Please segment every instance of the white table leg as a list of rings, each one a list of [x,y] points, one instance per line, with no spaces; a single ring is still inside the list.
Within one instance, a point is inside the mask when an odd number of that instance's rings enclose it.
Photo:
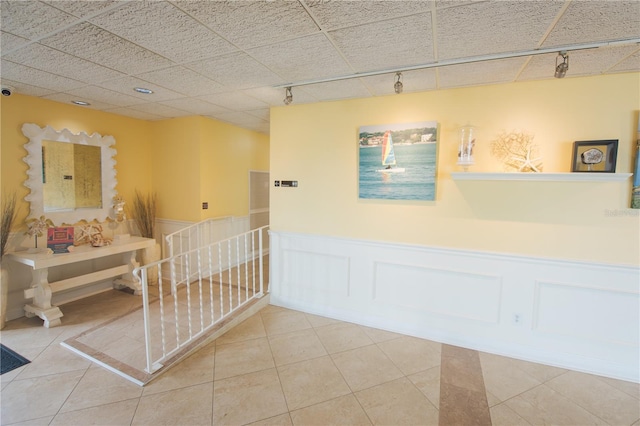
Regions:
[[[49,328],[62,324],[60,319],[63,315],[60,309],[56,306],[51,305],[52,292],[48,280],[48,268],[38,270],[32,270],[32,283],[31,288],[25,291],[25,298],[33,298],[32,303],[24,306],[25,314],[28,317],[37,316],[44,320],[44,327]]]
[[[142,295],[142,286],[140,281],[133,273],[134,269],[139,266],[139,264],[136,259],[136,251],[134,251],[123,253],[123,262],[129,266],[129,271],[125,274],[123,274],[121,278],[114,280],[114,288],[120,288],[127,287],[134,290],[134,295]]]

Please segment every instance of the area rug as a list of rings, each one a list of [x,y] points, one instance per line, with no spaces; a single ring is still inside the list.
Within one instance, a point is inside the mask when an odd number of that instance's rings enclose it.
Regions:
[[[30,362],[30,361],[12,350],[4,345],[0,344],[0,374],[4,374],[15,369],[20,367]]]

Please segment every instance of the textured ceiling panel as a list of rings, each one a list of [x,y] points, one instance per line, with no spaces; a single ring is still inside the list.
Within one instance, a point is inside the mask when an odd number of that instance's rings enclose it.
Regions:
[[[264,66],[244,53],[237,53],[214,58],[185,65],[205,76],[221,83],[228,88],[235,89],[242,89],[282,83],[282,79],[276,75]]]
[[[438,60],[485,55],[492,53],[536,49],[548,28],[562,7],[562,2],[546,2],[527,1],[517,2],[498,1],[477,3],[448,9],[438,10],[438,24],[437,28]]]
[[[74,101],[82,100],[77,96],[67,93],[56,93],[43,98],[59,102],[66,103],[70,103]],[[100,110],[104,110],[115,107],[115,105],[103,102],[92,100],[89,106],[82,106],[74,105],[74,107],[79,108],[86,108]]]
[[[70,54],[117,70],[129,74],[134,74],[172,65],[171,61],[112,34],[91,24],[83,23],[63,31],[50,37],[43,39],[41,43]]]
[[[73,1],[67,0],[48,0],[42,2],[80,18],[84,18],[115,7],[119,7],[128,3],[121,0],[93,0],[89,1],[85,0],[77,0]]]
[[[427,13],[404,18],[333,31],[330,34],[349,62],[357,71],[380,70],[434,61],[431,25],[431,14]]]
[[[510,82],[514,81],[526,58],[514,58],[508,59],[449,66],[440,68],[438,72],[439,76],[439,84],[440,88],[461,87],[466,86]]]
[[[214,56],[232,52],[237,50],[234,46],[221,38],[186,14],[168,3],[158,3],[134,2],[110,12],[91,19],[92,23],[103,28],[116,35],[132,41],[140,46],[180,63],[199,60]]]
[[[36,1],[11,1],[3,0],[0,7],[1,17],[1,26],[2,30],[13,34],[33,40],[37,39],[56,30],[60,27],[71,24],[77,21],[77,18],[43,3]]]
[[[307,0],[305,2],[308,6],[312,14],[318,21],[321,27],[325,30],[329,30],[365,24],[373,23],[379,21],[420,13],[430,12],[432,8],[432,1],[423,0],[419,1],[362,1],[352,2],[338,1],[328,2],[324,0],[311,1]]]
[[[304,91],[315,97],[319,101],[326,101],[343,99],[369,97],[371,94],[359,79],[353,79],[351,80],[345,80],[328,83],[321,83],[304,86]],[[296,93],[294,89],[293,93],[294,101],[296,103]]]
[[[248,53],[287,81],[296,81],[324,77],[349,74],[354,72],[346,63],[324,34],[317,34],[300,39],[288,41],[249,50]]]
[[[133,105],[128,108],[137,111],[152,114],[158,115],[164,118],[181,117],[192,115],[192,114],[186,111],[176,108],[160,103],[146,103],[144,104]]]
[[[114,70],[56,50],[42,45],[38,43],[33,43],[26,47],[3,57],[5,59],[44,71],[50,71],[56,74],[72,76],[76,79],[88,83],[94,83],[110,79],[120,78],[125,75]]]
[[[640,71],[640,49],[633,54],[626,58],[610,70],[612,72],[629,72],[631,71],[636,72]]]
[[[268,2],[258,1],[175,1],[176,5],[218,33],[222,35],[229,41],[242,49],[246,49],[308,34],[318,31],[318,27],[309,16],[305,9],[297,2],[291,1],[272,1]]]
[[[580,76],[598,74],[603,73],[614,67],[625,58],[630,55],[636,50],[635,46],[620,46],[618,47],[613,47],[579,51],[574,51],[569,54],[569,69],[566,76]],[[537,79],[553,78],[555,70],[557,54],[553,54],[533,56],[526,67],[517,79],[521,81]]]
[[[260,100],[270,105],[277,106],[281,106],[285,97],[285,88],[261,87],[263,88],[248,89],[243,91],[243,93]],[[303,87],[297,87],[293,89],[294,102],[297,104],[300,103],[311,103],[317,101],[317,99],[305,92]]]
[[[229,109],[240,111],[256,109],[266,107],[266,104],[259,100],[251,97],[241,92],[230,92],[226,93],[222,93],[203,96],[199,98],[213,104],[223,106]]]
[[[137,77],[148,82],[172,89],[180,93],[190,96],[198,96],[208,94],[216,93],[224,90],[224,86],[191,70],[181,66],[177,66],[171,68],[139,74]]]
[[[2,31],[0,34],[0,54],[4,55],[9,52],[28,43],[29,41],[28,39],[21,37]]]
[[[122,115],[143,120],[150,120],[152,121],[166,118],[159,115],[135,110],[130,108],[121,107],[119,108],[115,108],[106,110],[106,112],[110,112],[110,113]]]
[[[11,80],[3,76],[0,79],[3,87],[7,86],[11,87],[18,93],[30,96],[41,97],[54,93],[52,90],[31,85]]]
[[[53,91],[64,91],[84,86],[85,83],[32,68],[8,61],[2,59],[2,77],[27,84],[34,85],[38,87],[49,89]]]
[[[436,81],[436,73],[435,69],[427,69],[423,70],[409,71],[402,73],[401,81],[403,84],[403,93],[433,90],[437,88]],[[367,77],[361,79],[364,84],[369,87],[373,94],[377,96],[389,95],[395,93],[394,85],[396,80],[395,74],[385,74],[383,75]]]
[[[151,102],[153,101],[158,102],[167,100],[180,98],[184,96],[184,95],[156,85],[150,84],[147,82],[134,77],[127,77],[108,81],[98,84],[98,86],[120,93],[138,98],[141,103]],[[146,94],[137,92],[133,89],[137,87],[153,90],[154,94]]]
[[[74,95],[74,99],[85,101],[90,103],[99,102],[110,104],[117,107],[136,105],[144,102],[135,97],[116,92],[97,86],[87,86],[77,89],[68,91],[69,94]]]
[[[200,99],[190,98],[183,98],[179,99],[171,100],[161,102],[161,104],[174,108],[189,112],[196,115],[206,115],[216,113],[228,112],[228,109],[205,101]]]
[[[269,124],[263,120],[252,115],[244,112],[229,112],[227,113],[223,113],[215,114],[211,115],[211,117],[243,127],[249,127],[253,128]]]
[[[543,46],[548,47],[579,43],[629,38],[640,38],[640,1],[635,0],[631,1],[572,1],[560,20],[544,42]]]
[[[245,111],[246,113],[256,117],[266,122],[268,122],[270,118],[270,109],[268,108],[264,108],[262,109]]]

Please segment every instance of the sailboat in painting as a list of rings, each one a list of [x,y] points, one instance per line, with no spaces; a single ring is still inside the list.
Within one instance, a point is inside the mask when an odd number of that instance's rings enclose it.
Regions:
[[[391,131],[386,131],[383,137],[382,152],[382,165],[387,167],[383,169],[377,170],[378,172],[389,173],[396,173],[405,172],[405,168],[393,167],[396,165],[396,161],[393,144],[391,133]]]

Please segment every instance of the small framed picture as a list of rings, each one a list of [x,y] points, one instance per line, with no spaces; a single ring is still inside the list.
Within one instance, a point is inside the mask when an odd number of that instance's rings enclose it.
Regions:
[[[596,141],[575,141],[573,147],[572,165],[571,172],[578,172],[615,173],[616,165],[618,140],[598,140]]]

